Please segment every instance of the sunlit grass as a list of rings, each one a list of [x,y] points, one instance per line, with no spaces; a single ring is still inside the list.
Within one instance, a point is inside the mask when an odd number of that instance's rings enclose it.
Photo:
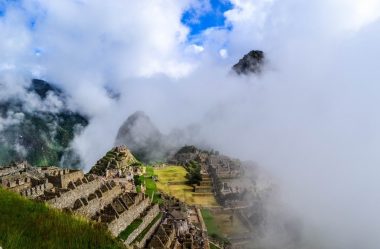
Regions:
[[[0,246],[5,249],[13,249],[36,248],[42,249],[46,248],[51,249],[56,249],[76,248],[80,249],[91,248],[124,248],[122,244],[111,237],[108,231],[100,224],[91,222],[83,218],[78,217],[50,208],[43,203],[38,203],[24,198],[15,193],[4,190],[0,188]]]
[[[168,167],[154,169],[154,174],[158,176],[158,181],[156,184],[158,190],[175,197],[184,202],[191,205],[198,205],[207,207],[211,207],[218,206],[215,197],[211,193],[208,195],[202,196],[192,192],[193,188],[192,186],[186,184],[186,176],[187,172],[184,167],[180,166],[166,166]]]

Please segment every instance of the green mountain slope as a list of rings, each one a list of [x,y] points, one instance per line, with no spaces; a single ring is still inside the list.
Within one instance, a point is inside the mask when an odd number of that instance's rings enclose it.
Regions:
[[[44,204],[35,202],[24,198],[15,193],[4,190],[0,188],[0,247],[8,249],[23,249],[27,248],[52,249],[76,249],[98,248],[101,249],[113,249],[124,248],[122,244],[113,239],[106,229],[100,225],[85,220],[50,208]]]
[[[66,107],[67,97],[61,90],[46,82],[41,80],[33,80],[30,86],[25,91],[23,96],[16,96],[5,99],[0,99],[0,132],[0,165],[4,165],[8,164],[12,161],[26,160],[33,165],[39,166],[54,165],[60,165],[62,161],[65,166],[75,167],[80,163],[70,149],[70,144],[78,132],[89,124],[87,118],[78,113],[72,111]]]

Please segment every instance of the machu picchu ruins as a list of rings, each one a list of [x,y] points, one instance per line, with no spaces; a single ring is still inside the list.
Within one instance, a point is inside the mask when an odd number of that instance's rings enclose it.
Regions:
[[[145,193],[145,186],[139,186],[141,190],[137,192],[137,187],[134,178],[144,174],[145,169],[133,156],[125,146],[120,146],[114,148],[104,157],[86,174],[82,170],[63,168],[53,166],[41,167],[34,167],[26,162],[16,163],[0,168],[0,184],[2,188],[12,191],[32,200],[45,202],[51,207],[70,213],[81,216],[104,225],[115,238],[121,239],[127,248],[179,248],[192,248],[197,249],[208,248],[207,231],[198,208],[192,207],[166,196],[161,203],[154,202],[151,196]],[[129,228],[133,226],[133,231]]]
[[[211,243],[218,248],[233,248],[222,239],[214,234],[209,234],[202,213],[205,207],[216,214],[228,215],[232,221],[234,216],[249,232],[256,227],[261,215],[257,200],[264,198],[253,180],[244,181],[245,168],[244,163],[236,159],[232,159],[215,151],[202,150],[192,146],[186,146],[182,148],[164,163],[160,162],[151,166],[144,165],[135,158],[126,146],[118,146],[109,151],[86,173],[82,170],[57,167],[56,166],[34,167],[27,162],[13,163],[4,167],[0,167],[0,187],[18,193],[26,198],[45,203],[52,207],[87,219],[106,227],[111,235],[116,239],[122,241],[126,248],[173,249],[187,248],[200,249],[207,249]],[[179,195],[169,189],[169,193],[155,188],[156,183],[162,186],[184,189]],[[172,181],[180,168],[185,173],[181,173],[186,181]],[[232,234],[229,238],[241,245],[242,241],[248,242],[253,237],[249,236],[238,241]],[[251,211],[251,206],[256,206],[257,213]],[[181,195],[189,195],[188,199],[181,199]],[[215,204],[207,205],[211,200],[215,200]]]

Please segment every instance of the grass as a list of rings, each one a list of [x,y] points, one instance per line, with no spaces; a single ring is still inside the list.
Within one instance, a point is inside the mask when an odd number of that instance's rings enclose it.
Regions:
[[[68,248],[73,249],[99,248],[104,249],[115,249],[124,248],[120,242],[112,238],[106,228],[99,224],[88,221],[85,219],[70,215],[51,208],[42,203],[38,203],[24,198],[15,193],[4,190],[0,188],[0,247],[7,249],[22,249],[26,248],[53,249],[64,249]]]
[[[139,219],[135,219],[125,230],[120,233],[119,238],[123,240],[126,240],[133,231],[140,226],[140,225],[143,221],[142,219],[138,218]]]
[[[161,219],[162,215],[162,213],[159,213],[145,229],[136,237],[135,241],[136,241],[140,242],[148,232],[155,223],[160,219]]]
[[[192,186],[186,184],[187,179],[186,176],[187,172],[185,168],[181,166],[168,166],[163,168],[154,169],[154,174],[158,176],[157,189],[163,192],[175,197],[184,202],[191,205],[199,205],[205,207],[214,207],[218,206],[215,198],[212,194],[204,196],[196,195],[196,193],[192,192],[193,188]]]
[[[150,177],[152,177],[154,174],[154,170],[152,166],[146,166],[146,169],[145,176]]]
[[[202,209],[201,212],[204,221],[207,228],[208,235],[214,239],[225,245],[230,243],[226,237],[225,231],[225,227],[232,227],[232,224],[224,224],[222,227],[219,222],[221,214],[214,215],[209,209]],[[215,248],[219,248],[211,243],[209,243],[210,247],[210,249]]]
[[[162,200],[159,193],[158,192],[157,187],[155,182],[152,178],[154,174],[154,170],[152,166],[145,166],[145,174],[141,176],[140,177],[140,181],[145,184],[146,190],[145,192],[151,199],[153,195],[153,203],[162,203]],[[137,186],[137,191],[140,191],[141,187],[139,186]]]
[[[203,219],[207,228],[207,231],[209,235],[215,234],[220,236],[221,232],[215,221],[214,217],[210,210],[206,209],[202,209],[201,212]]]
[[[220,248],[211,243],[209,243],[209,245],[210,249],[220,249]]]
[[[239,218],[234,212],[230,210],[220,211],[216,214],[212,210],[206,209],[201,209],[201,213],[208,231],[208,234],[213,237],[222,239],[223,240],[224,238],[236,235],[248,233],[250,232],[248,228],[243,224]]]

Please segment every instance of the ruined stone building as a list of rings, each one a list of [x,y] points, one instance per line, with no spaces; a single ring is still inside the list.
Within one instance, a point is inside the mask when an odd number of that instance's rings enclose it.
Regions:
[[[239,177],[242,172],[240,171],[242,170],[240,161],[236,159],[232,159],[226,156],[220,155],[210,155],[207,160],[207,164],[215,169],[217,174],[219,178],[234,178]]]
[[[126,146],[117,146],[111,150],[106,153],[106,155],[99,160],[97,162],[91,169],[89,173],[109,177],[119,177],[132,176],[137,174],[141,174],[141,167],[133,167],[141,164],[131,153]]]
[[[128,192],[122,181],[119,182],[92,174],[85,175],[83,171],[77,170],[64,169],[56,167],[43,167],[39,168],[30,166],[26,163],[21,163],[6,167],[0,168],[0,183],[3,188],[19,193],[24,196],[31,199],[37,199],[48,203],[52,207],[71,212],[105,224],[113,236],[116,237],[132,223],[135,219],[140,218],[144,220],[143,224],[139,227],[140,231],[144,229],[161,213],[158,205],[153,205],[148,197],[142,193]],[[144,240],[140,240],[138,244],[137,248],[143,248],[148,237]],[[126,245],[132,244],[132,241],[125,241]],[[158,226],[151,228],[150,234]],[[136,231],[136,237],[140,234]],[[158,224],[162,221],[158,219]]]
[[[167,211],[163,212],[165,208],[153,203],[150,198],[141,192],[137,193],[133,178],[143,173],[143,168],[139,166],[125,147],[116,147],[103,158],[101,166],[85,174],[82,170],[68,169],[51,166],[47,167],[34,167],[25,162],[15,164],[5,167],[0,167],[0,187],[16,192],[30,199],[34,199],[45,202],[52,207],[82,216],[105,225],[113,236],[121,238],[127,248],[154,248],[175,249],[180,248],[199,249],[208,248],[207,235],[199,210],[188,207],[176,200]],[[127,236],[120,236],[131,227],[135,228]],[[205,183],[205,187],[209,188],[210,180],[209,178]]]

